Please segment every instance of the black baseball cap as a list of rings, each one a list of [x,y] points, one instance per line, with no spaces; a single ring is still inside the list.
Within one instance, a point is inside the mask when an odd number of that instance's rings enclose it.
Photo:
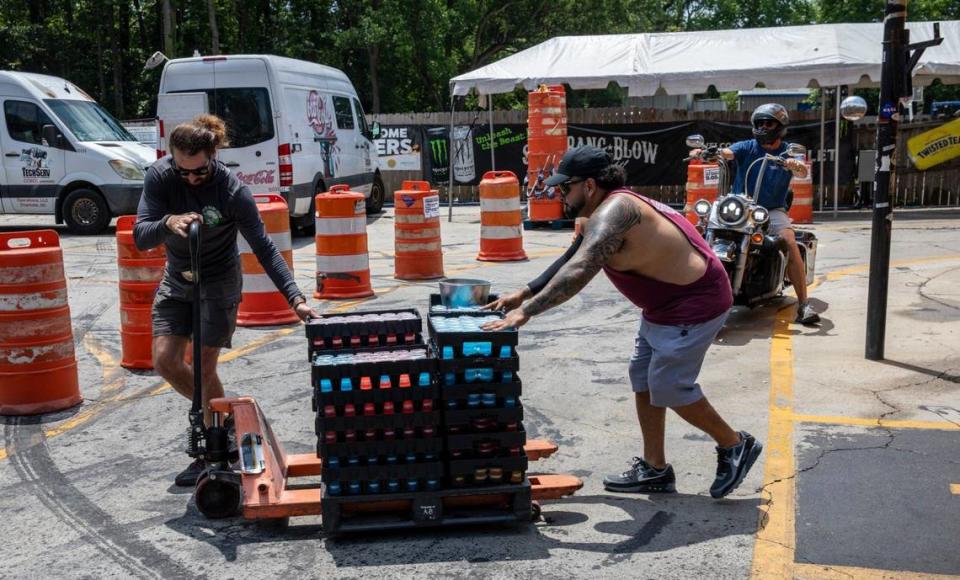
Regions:
[[[602,149],[592,146],[581,146],[567,151],[560,162],[556,174],[546,179],[545,184],[549,186],[555,186],[577,177],[585,178],[597,176],[600,172],[611,164],[612,160],[608,153]]]

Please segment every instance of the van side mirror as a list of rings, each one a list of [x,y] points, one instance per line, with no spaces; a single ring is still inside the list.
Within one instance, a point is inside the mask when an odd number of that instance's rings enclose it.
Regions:
[[[61,141],[62,138],[59,132],[55,126],[51,124],[44,124],[41,129],[41,137],[46,146],[58,148],[62,146]]]
[[[371,126],[371,140],[379,138],[381,131],[381,127],[379,121],[374,121]]]

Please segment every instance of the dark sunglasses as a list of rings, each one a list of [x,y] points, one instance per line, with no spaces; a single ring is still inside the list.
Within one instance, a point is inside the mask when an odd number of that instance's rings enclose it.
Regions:
[[[203,176],[207,175],[210,171],[209,163],[206,166],[195,169],[189,169],[181,168],[175,165],[174,167],[176,172],[182,177],[186,177],[192,175],[199,176]]]
[[[577,180],[569,180],[565,182],[558,184],[558,187],[563,194],[565,195],[569,194],[571,185],[583,182],[586,179],[579,179]]]
[[[767,120],[759,121],[754,125],[758,127],[769,128],[775,128],[779,123],[776,121],[767,119]]]

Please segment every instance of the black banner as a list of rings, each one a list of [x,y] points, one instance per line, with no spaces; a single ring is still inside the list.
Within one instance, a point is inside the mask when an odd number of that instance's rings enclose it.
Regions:
[[[749,124],[696,120],[690,121],[613,125],[568,125],[568,148],[591,145],[604,149],[627,171],[627,184],[635,186],[683,186],[686,182],[687,164],[682,161],[689,153],[685,143],[687,135],[700,134],[708,144],[728,145],[733,142],[753,138]],[[453,154],[455,183],[475,185],[492,168],[490,150],[494,149],[496,169],[513,171],[522,183],[527,170],[527,128],[525,124],[494,125],[492,136],[488,125],[454,126],[453,152],[449,151],[449,126],[406,126],[407,132],[422,131],[424,176],[435,184],[446,183],[449,178],[449,155]],[[828,121],[825,126],[826,150],[820,153],[820,123],[808,122],[789,127],[787,141],[803,144],[808,150],[808,158],[813,161],[813,180],[819,182],[819,158],[825,157],[825,181],[832,184],[834,152],[834,121]],[[841,163],[840,184],[852,183],[855,151],[851,144],[852,134],[841,139],[840,149]]]

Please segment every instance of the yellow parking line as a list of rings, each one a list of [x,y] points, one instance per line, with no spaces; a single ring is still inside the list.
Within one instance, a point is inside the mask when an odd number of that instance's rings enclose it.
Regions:
[[[950,484],[950,490],[952,494],[956,495],[960,495],[960,484],[959,484],[953,483],[955,484]]]
[[[866,568],[839,566],[826,566],[803,563],[797,563],[794,567],[793,578],[805,580],[901,580],[941,580],[951,579],[955,580],[958,576],[900,571],[882,570]]]
[[[752,578],[789,579],[794,560],[795,532],[794,493],[796,488],[792,479],[795,473],[794,458],[793,423],[790,419],[792,412],[794,375],[792,341],[789,326],[795,315],[795,304],[776,312],[770,355],[771,381],[769,403],[769,425],[766,446],[767,453],[763,479],[765,496],[762,500],[760,511],[752,564]]]
[[[905,428],[930,428],[952,430],[957,429],[956,425],[937,422],[878,420],[835,417],[793,415],[793,385],[794,379],[792,337],[788,328],[794,316],[795,305],[777,311],[771,342],[770,366],[771,378],[769,405],[769,426],[766,446],[767,452],[764,474],[764,498],[761,505],[753,557],[751,574],[752,578],[834,578],[939,578],[939,576],[911,574],[907,572],[801,564],[795,563],[795,495],[796,491],[793,431],[793,422],[817,422],[852,425],[876,426],[899,426]],[[817,279],[810,289],[822,282],[839,280],[846,276],[869,271],[869,263],[830,272]],[[898,267],[955,260],[960,260],[960,255],[947,255],[890,262],[892,267]]]
[[[960,431],[960,425],[946,421],[926,421],[875,419],[834,416],[795,415],[791,416],[794,422],[807,423],[859,426],[879,428],[932,430],[953,431]]]

